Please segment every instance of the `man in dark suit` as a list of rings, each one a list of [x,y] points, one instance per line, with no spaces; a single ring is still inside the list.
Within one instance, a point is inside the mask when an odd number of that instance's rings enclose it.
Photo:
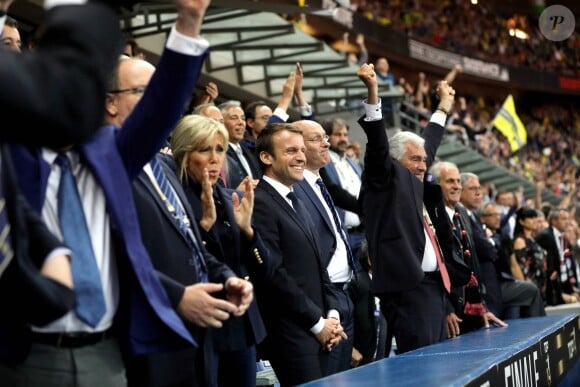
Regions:
[[[46,32],[36,54],[27,56],[0,50],[0,77],[3,87],[0,91],[0,110],[5,118],[19,112],[19,124],[27,130],[15,130],[5,125],[0,135],[2,141],[35,145],[60,145],[85,138],[96,130],[100,123],[103,103],[98,96],[104,96],[106,77],[116,61],[120,35],[117,16],[101,5],[69,6],[62,4],[48,10],[45,21]],[[75,302],[74,293],[68,288],[72,286],[71,269],[69,259],[70,250],[62,248],[62,244],[46,227],[40,218],[29,206],[19,192],[8,148],[0,144],[0,217],[2,221],[2,251],[0,255],[0,295],[0,307],[4,315],[0,322],[0,363],[13,365],[23,360],[29,351],[29,343],[24,343],[19,339],[28,332],[28,324],[43,325],[61,316],[74,307]],[[0,31],[7,10],[12,1],[0,2]],[[9,384],[14,385],[5,372],[4,366],[0,365],[0,379]],[[69,98],[70,87],[77,87],[78,95],[85,101]],[[73,125],[72,119],[77,119],[78,126]],[[19,297],[8,297],[12,293],[17,293]]]
[[[398,352],[405,352],[446,339],[445,318],[445,297],[452,281],[455,287],[463,285],[470,279],[452,250],[452,231],[444,209],[440,187],[424,179],[427,168],[432,163],[444,131],[443,125],[454,100],[454,90],[443,81],[438,85],[439,105],[423,133],[424,139],[411,132],[400,132],[388,141],[382,118],[376,75],[372,66],[364,64],[359,70],[358,75],[368,89],[368,99],[363,105],[366,114],[358,121],[368,137],[361,195],[366,234],[373,266],[373,290],[381,300],[381,308],[396,339]],[[437,232],[437,238],[433,236],[432,224]],[[455,267],[460,270],[456,273],[452,271]]]
[[[257,179],[261,178],[261,171],[256,157],[245,147],[240,144],[243,139],[246,127],[245,114],[239,102],[235,101],[228,101],[219,105],[224,121],[224,125],[228,131],[229,137],[229,142],[227,151],[228,171],[226,180],[228,187],[236,189],[247,175],[257,184]]]
[[[541,231],[535,238],[537,242],[547,253],[547,265],[546,274],[548,278],[546,289],[546,301],[548,305],[556,305],[570,302],[571,296],[576,296],[574,288],[578,286],[575,276],[575,261],[566,255],[567,244],[564,237],[564,233],[568,225],[570,216],[567,210],[560,208],[551,209],[548,217],[549,227]]]
[[[124,98],[126,105],[133,103],[135,107],[120,130],[112,125],[105,126],[89,140],[73,148],[59,149],[12,147],[12,154],[24,196],[56,235],[74,230],[58,216],[66,207],[64,203],[76,202],[88,232],[85,240],[95,253],[92,260],[96,270],[82,272],[97,276],[89,281],[100,289],[90,293],[92,313],[89,319],[78,309],[43,327],[34,327],[34,333],[23,340],[33,340],[31,354],[25,362],[11,371],[17,376],[25,374],[32,384],[61,385],[69,380],[88,385],[126,385],[120,347],[125,349],[124,356],[129,357],[161,352],[166,347],[150,339],[168,335],[185,346],[197,344],[174,310],[155,272],[141,238],[130,183],[161,147],[180,116],[198,77],[208,43],[199,37],[203,16],[208,5],[207,1],[195,2],[176,0],[178,16],[156,70],[147,85],[148,79],[131,79],[135,83],[119,85],[118,89],[110,90],[106,109],[118,106],[111,100]],[[59,199],[61,191],[72,192],[65,197]],[[112,330],[114,318],[117,323],[118,332]],[[67,245],[78,242],[65,237]],[[87,253],[90,248],[77,250]],[[74,362],[66,361],[71,355]]]
[[[304,142],[301,130],[289,124],[270,124],[262,131],[257,142],[257,151],[264,169],[264,174],[255,191],[254,223],[269,250],[273,272],[273,278],[268,287],[257,291],[259,304],[268,334],[261,348],[263,354],[271,363],[282,386],[294,385],[317,379],[324,376],[321,361],[345,334],[338,320],[327,316],[328,311],[337,310],[337,302],[333,295],[327,271],[323,264],[323,253],[318,244],[316,231],[304,205],[294,194],[292,185],[302,179],[306,160]]]
[[[499,207],[493,202],[487,202],[480,206],[478,212],[480,221],[485,228],[487,241],[492,248],[490,253],[486,247],[486,254],[494,255],[490,261],[494,262],[496,272],[499,279],[501,292],[501,303],[504,307],[502,313],[504,318],[545,316],[544,301],[538,287],[533,282],[517,280],[512,270],[518,270],[523,278],[520,267],[516,260],[513,247],[513,240],[501,231],[501,213]],[[461,199],[468,205],[468,200]],[[466,184],[470,185],[471,177]],[[482,255],[480,250],[477,255]],[[480,185],[478,179],[476,184]]]
[[[472,229],[467,224],[465,209],[459,205],[462,191],[460,174],[456,165],[450,162],[442,161],[432,165],[429,171],[441,186],[445,207],[445,211],[452,226],[453,234],[453,248],[457,250],[473,273],[473,278],[467,286],[453,287],[446,303],[447,323],[447,331],[448,337],[455,337],[463,333],[483,327],[488,328],[491,323],[501,326],[508,326],[487,309],[483,296],[487,284],[483,281],[481,266],[474,246]]]
[[[328,137],[320,124],[311,120],[301,120],[292,124],[302,130],[306,151],[306,168],[304,172],[304,179],[293,185],[296,196],[303,202],[311,217],[318,235],[317,239],[322,251],[322,265],[327,270],[339,308],[339,320],[349,338],[343,341],[330,353],[328,361],[324,371],[328,375],[349,369],[351,364],[353,328],[353,304],[348,292],[348,288],[355,275],[356,269],[353,254],[350,248],[346,231],[343,227],[334,203],[319,174],[320,169],[330,162]]]
[[[481,279],[485,286],[485,292],[484,297],[487,308],[497,316],[501,316],[503,308],[502,293],[500,283],[500,277],[496,270],[497,253],[494,246],[489,239],[477,212],[482,202],[482,196],[481,187],[478,176],[469,172],[460,173],[462,189],[459,209],[468,234],[472,237],[474,252],[480,264],[481,274]]]
[[[202,328],[210,327],[221,328],[221,321],[229,318],[230,314],[237,315],[243,312],[234,304],[211,295],[225,289],[235,295],[233,281],[251,288],[251,283],[236,278],[235,274],[230,268],[216,260],[205,248],[192,211],[175,171],[173,159],[159,153],[143,170],[133,184],[133,191],[143,242],[173,307],[178,313],[201,349],[173,339],[170,335],[162,335],[155,340],[166,349],[161,353],[142,355],[127,359],[126,367],[129,383],[134,386],[187,385],[202,385],[212,384],[208,374],[211,369],[211,333]],[[117,73],[112,79],[111,89],[117,90],[134,81],[135,73],[141,81],[150,76],[153,70],[149,64],[137,59],[121,59]],[[106,123],[121,127],[139,99],[128,95],[128,101],[110,96],[108,100],[105,118]],[[182,218],[176,217],[161,187],[172,190],[176,194],[177,205],[185,210]],[[211,283],[202,283],[195,262],[196,254],[201,254]],[[186,233],[182,227],[187,227]]]

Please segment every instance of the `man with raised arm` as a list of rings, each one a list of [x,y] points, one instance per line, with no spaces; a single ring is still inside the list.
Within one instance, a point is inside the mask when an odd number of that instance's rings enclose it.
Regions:
[[[365,115],[358,121],[368,137],[361,193],[366,232],[373,269],[373,291],[381,299],[381,308],[396,339],[399,354],[446,339],[444,300],[453,280],[455,286],[464,285],[468,279],[467,267],[459,265],[459,271],[455,270],[455,260],[450,249],[452,234],[451,226],[445,212],[440,186],[432,183],[426,174],[427,169],[432,163],[444,132],[444,122],[453,103],[455,90],[442,81],[437,88],[440,102],[422,136],[409,132],[399,132],[388,141],[381,111],[381,102],[378,96],[378,80],[372,65],[364,64],[359,69],[358,76],[368,89],[368,98],[363,104]]]

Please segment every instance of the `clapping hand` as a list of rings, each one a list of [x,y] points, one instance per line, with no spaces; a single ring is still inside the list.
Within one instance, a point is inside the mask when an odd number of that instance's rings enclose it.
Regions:
[[[203,175],[201,195],[202,213],[202,217],[199,223],[202,228],[206,231],[208,231],[212,228],[215,223],[217,219],[217,215],[214,201],[213,196],[213,187],[210,181],[209,176],[208,168],[204,168]]]
[[[239,186],[244,186],[244,196],[240,201],[238,194],[234,192],[232,195],[233,208],[235,221],[238,226],[246,235],[249,239],[253,239],[254,232],[251,224],[254,204],[254,182],[250,177],[246,177]]]

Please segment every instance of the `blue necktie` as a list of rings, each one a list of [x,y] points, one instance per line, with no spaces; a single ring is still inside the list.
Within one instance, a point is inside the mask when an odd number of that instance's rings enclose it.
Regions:
[[[320,187],[322,195],[332,214],[335,226],[343,241],[345,245],[347,252],[347,256],[349,265],[354,272],[356,267],[350,246],[347,238],[340,222],[337,211],[335,207],[332,199],[329,192],[320,177],[316,180],[316,184]]]
[[[6,268],[8,264],[13,256],[13,253],[10,236],[10,226],[9,221],[7,216],[6,205],[6,201],[4,196],[3,183],[3,175],[0,170],[0,277],[5,267]]]
[[[58,191],[58,209],[60,225],[65,244],[69,246],[73,253],[72,262],[72,272],[75,292],[77,300],[76,313],[79,318],[92,327],[96,327],[105,313],[106,308],[99,271],[95,257],[80,197],[77,189],[76,182],[71,170],[70,161],[66,155],[62,154],[56,158],[56,163],[61,169],[60,185]]]
[[[204,283],[208,283],[208,276],[206,267],[197,241],[188,218],[178,198],[161,165],[155,157],[149,162],[154,176],[163,194],[173,209],[170,210],[182,233],[185,237],[193,251],[194,258],[192,263],[196,268],[198,276],[199,282]]]

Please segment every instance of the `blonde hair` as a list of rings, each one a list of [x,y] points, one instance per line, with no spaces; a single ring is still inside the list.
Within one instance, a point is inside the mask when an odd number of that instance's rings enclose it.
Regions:
[[[208,145],[209,141],[216,135],[220,135],[224,141],[225,151],[227,148],[229,139],[227,130],[225,129],[224,125],[212,119],[198,115],[186,115],[180,119],[173,132],[170,140],[172,152],[178,168],[177,175],[182,183],[186,181],[189,176],[187,168],[188,156],[193,151],[199,150]],[[227,170],[227,157],[224,160],[224,170]]]

